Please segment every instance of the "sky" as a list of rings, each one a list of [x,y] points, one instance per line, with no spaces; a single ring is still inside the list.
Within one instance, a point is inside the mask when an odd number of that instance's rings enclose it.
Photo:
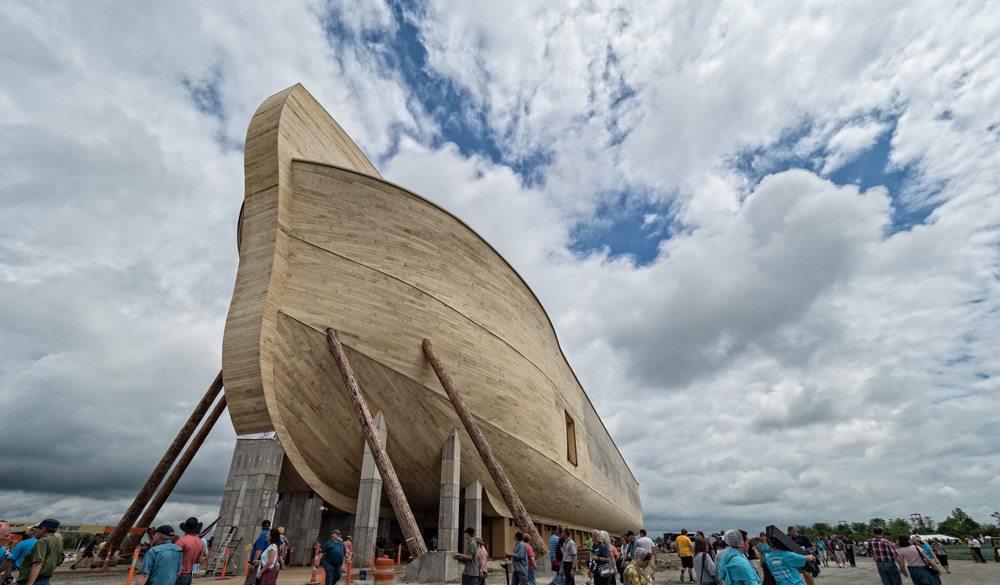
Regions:
[[[236,221],[243,195],[242,142],[253,111],[267,97],[300,81],[347,131],[385,176],[452,211],[496,247],[535,291],[553,321],[563,350],[640,484],[646,527],[654,531],[907,517],[914,511],[941,521],[958,506],[983,523],[1000,507],[996,417],[1000,316],[1000,6],[997,2],[825,1],[460,1],[12,2],[0,6],[0,499],[0,518],[112,523],[120,516],[219,369],[222,335],[237,266]],[[236,435],[224,414],[157,521],[216,516]]]

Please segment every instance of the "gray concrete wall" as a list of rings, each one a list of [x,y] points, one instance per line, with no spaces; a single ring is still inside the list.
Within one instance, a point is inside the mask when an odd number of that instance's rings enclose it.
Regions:
[[[232,548],[233,552],[232,559],[227,570],[228,575],[242,573],[246,557],[245,547],[252,544],[259,534],[261,521],[272,519],[277,492],[278,481],[284,453],[279,441],[273,437],[261,438],[238,438],[232,460],[220,510],[220,519],[214,532],[213,557],[217,552],[222,540],[232,526],[236,527]]]
[[[295,493],[279,494],[279,499],[275,511],[273,523],[274,527],[284,527],[286,536],[292,548],[290,566],[310,566],[312,562],[314,544],[320,533],[324,501],[313,492],[297,492]]]

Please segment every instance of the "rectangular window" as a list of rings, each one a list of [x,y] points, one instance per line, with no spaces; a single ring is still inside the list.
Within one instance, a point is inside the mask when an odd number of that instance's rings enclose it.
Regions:
[[[574,420],[568,412],[565,412],[567,445],[567,460],[575,466],[578,465],[576,440]]]

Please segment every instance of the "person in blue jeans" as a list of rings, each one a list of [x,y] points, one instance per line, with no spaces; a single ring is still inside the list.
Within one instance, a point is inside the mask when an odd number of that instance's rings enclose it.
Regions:
[[[883,528],[877,527],[873,529],[874,536],[866,544],[874,559],[881,580],[883,585],[902,585],[902,576],[909,576],[907,568],[895,545],[883,537]]]
[[[323,559],[322,563],[325,573],[325,580],[324,585],[334,585],[340,578],[342,574],[344,560],[346,553],[346,548],[341,538],[341,534],[340,530],[333,530],[331,537],[322,547]]]

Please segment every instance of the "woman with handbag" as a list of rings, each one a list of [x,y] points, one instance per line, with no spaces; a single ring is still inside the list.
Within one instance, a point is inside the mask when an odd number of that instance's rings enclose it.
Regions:
[[[709,553],[709,549],[708,542],[703,538],[698,538],[695,542],[693,561],[696,573],[696,577],[698,585],[714,585],[718,582],[716,569],[714,561]]]
[[[941,581],[938,576],[940,573],[931,563],[924,553],[922,548],[911,543],[908,535],[900,535],[898,538],[898,552],[905,560],[909,573],[909,575],[914,585],[941,585]]]
[[[594,563],[593,575],[594,585],[614,585],[615,581],[616,569],[614,561],[614,556],[610,547],[610,537],[606,531],[595,531],[594,535],[595,541],[592,551],[592,560]]]
[[[257,569],[257,577],[261,585],[276,585],[277,575],[277,567],[279,560],[279,548],[281,544],[281,534],[277,528],[269,530],[269,545],[262,554]]]

